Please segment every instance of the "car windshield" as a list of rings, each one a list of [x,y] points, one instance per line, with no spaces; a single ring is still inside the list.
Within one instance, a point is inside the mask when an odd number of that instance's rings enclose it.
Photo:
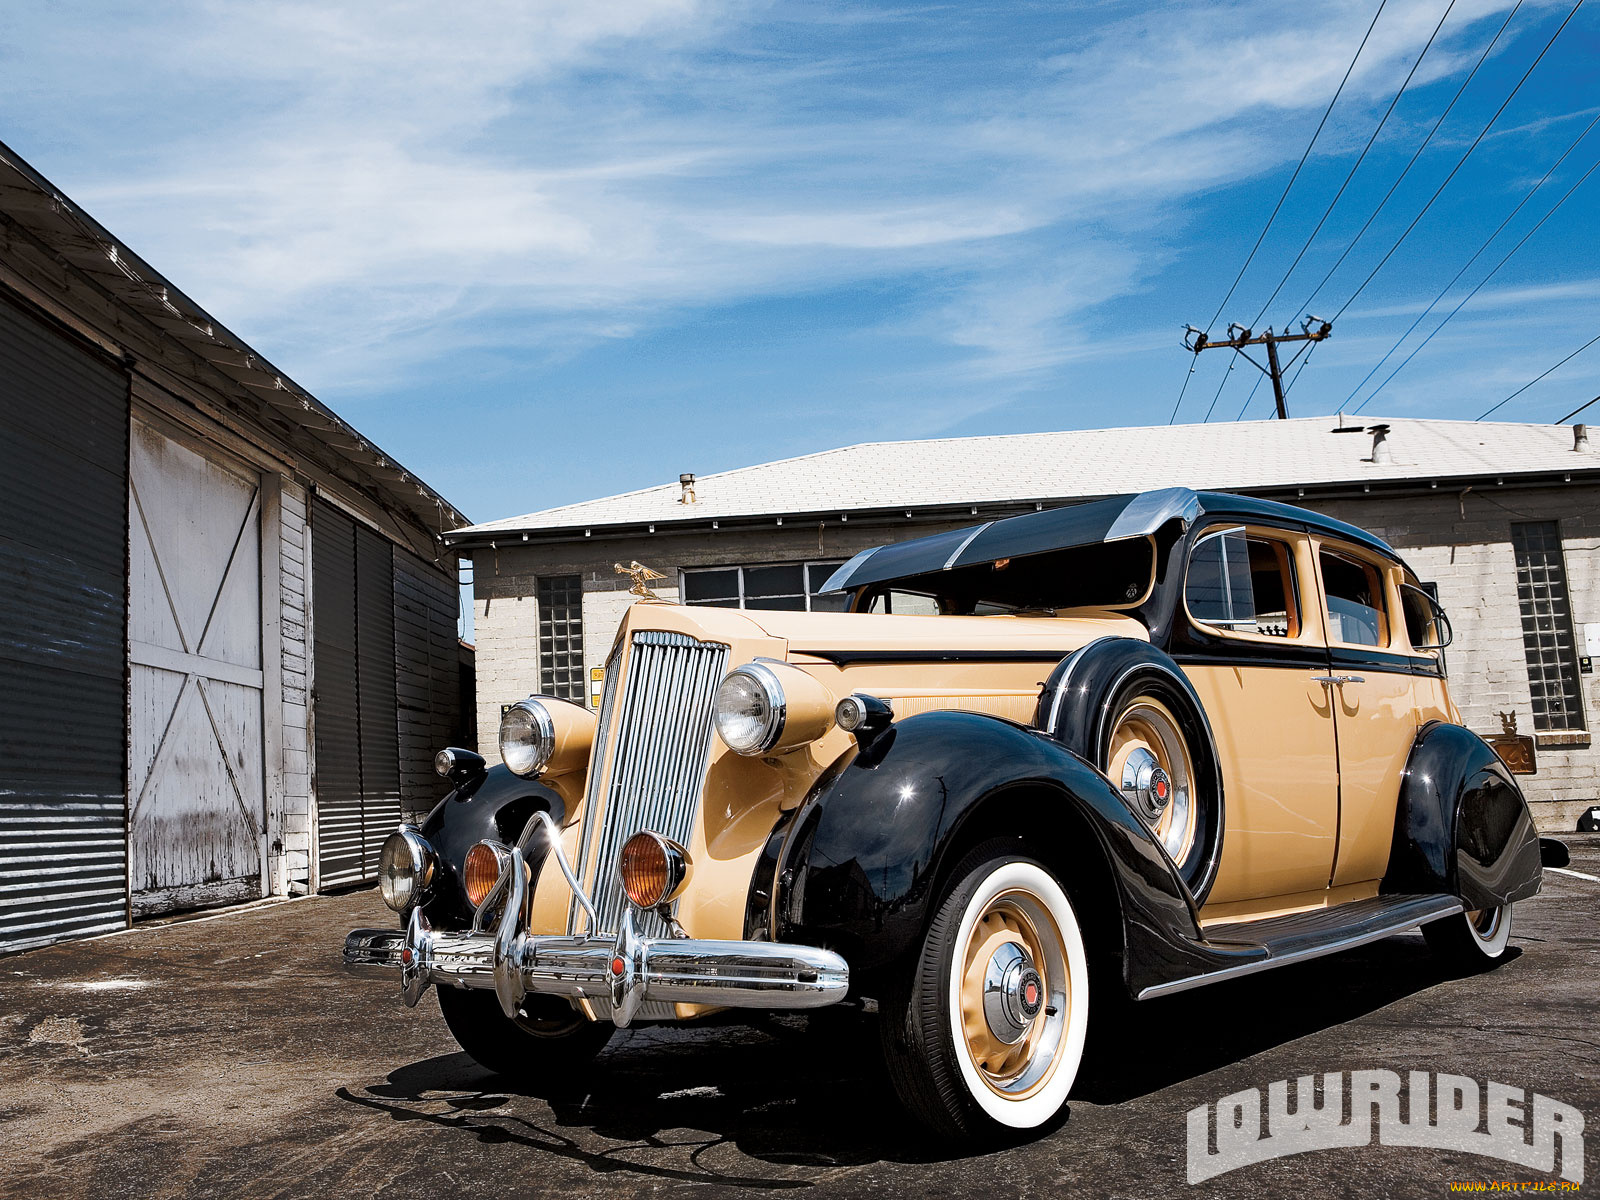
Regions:
[[[1107,543],[1097,543],[910,577],[864,589],[855,607],[857,611],[988,615],[1009,613],[1054,612],[1067,609],[1128,607],[1140,601],[1150,589],[1155,560],[1153,539],[1142,537]]]

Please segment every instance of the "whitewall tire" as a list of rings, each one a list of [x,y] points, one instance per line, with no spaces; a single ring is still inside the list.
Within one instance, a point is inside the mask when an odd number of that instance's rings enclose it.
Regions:
[[[1495,965],[1504,955],[1509,943],[1512,921],[1512,904],[1471,911],[1429,923],[1422,928],[1431,950],[1459,969],[1482,970]]]
[[[1065,888],[1043,864],[992,843],[964,859],[926,933],[909,994],[885,1010],[885,1048],[896,1089],[914,1113],[938,1132],[961,1137],[992,1137],[1040,1127],[1061,1113],[1082,1062],[1089,1011],[1088,963],[1080,922]]]

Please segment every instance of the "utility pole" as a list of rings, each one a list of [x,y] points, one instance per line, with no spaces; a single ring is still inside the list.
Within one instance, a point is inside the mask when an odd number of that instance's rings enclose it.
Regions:
[[[1276,334],[1269,326],[1261,335],[1234,322],[1228,326],[1228,340],[1210,341],[1204,331],[1186,325],[1184,347],[1196,355],[1203,350],[1215,348],[1232,348],[1271,378],[1273,386],[1278,419],[1288,419],[1281,369],[1277,351],[1277,344],[1287,342],[1319,342],[1331,335],[1332,323],[1313,316],[1307,316],[1302,322],[1302,332],[1297,334]],[[1245,346],[1265,345],[1268,365],[1263,366],[1243,351]]]

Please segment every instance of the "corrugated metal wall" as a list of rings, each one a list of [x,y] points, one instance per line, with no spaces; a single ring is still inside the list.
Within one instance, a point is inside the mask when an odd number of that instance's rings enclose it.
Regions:
[[[315,752],[314,768],[320,879],[324,886],[362,880],[364,852],[356,644],[355,524],[348,516],[319,500],[311,505],[312,538],[313,720]]]
[[[129,384],[127,373],[63,334],[0,300],[0,662],[0,724],[8,754],[0,789],[0,951],[123,927],[126,913],[125,766],[126,577]]]
[[[331,888],[374,879],[381,843],[407,812],[426,811],[442,792],[431,768],[432,755],[458,733],[460,715],[455,592],[449,578],[320,499],[312,505],[315,762],[320,882]]]
[[[397,547],[394,553],[394,612],[396,645],[401,804],[407,815],[425,814],[448,787],[432,770],[431,756],[446,745],[469,745],[460,727],[459,644],[457,636],[457,589],[436,569]]]
[[[364,837],[363,878],[374,880],[381,843],[400,822],[400,774],[397,715],[393,563],[390,543],[362,524],[355,527],[356,571],[356,628]]]

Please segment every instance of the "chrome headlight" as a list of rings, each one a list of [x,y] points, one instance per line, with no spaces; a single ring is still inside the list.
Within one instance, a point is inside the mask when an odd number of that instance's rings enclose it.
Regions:
[[[385,903],[395,912],[404,912],[418,902],[431,885],[434,872],[435,857],[431,847],[414,826],[404,825],[386,839],[381,849],[378,875],[381,893]]]
[[[786,707],[784,689],[775,671],[760,662],[751,662],[736,668],[724,678],[715,696],[714,717],[718,734],[729,748],[742,755],[757,755],[771,750],[782,736],[786,718]]]
[[[499,736],[499,747],[502,760],[511,771],[520,776],[538,776],[548,765],[556,749],[556,726],[549,710],[539,699],[529,698],[511,705],[502,719]]]

